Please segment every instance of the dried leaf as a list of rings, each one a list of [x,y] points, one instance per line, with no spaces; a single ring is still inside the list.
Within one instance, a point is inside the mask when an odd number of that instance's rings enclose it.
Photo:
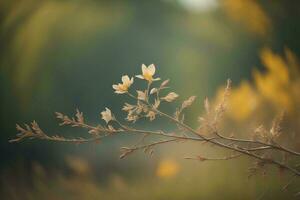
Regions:
[[[160,86],[160,88],[162,88],[166,86],[169,82],[169,79],[168,79],[164,81],[163,81]]]
[[[208,114],[210,113],[210,104],[208,98],[206,97],[204,101],[204,107],[207,115]]]
[[[82,111],[81,113],[77,108],[76,111],[76,116],[75,114],[76,118],[76,121],[81,124],[84,124],[84,119]]]
[[[281,126],[281,122],[282,124],[284,114],[282,113],[280,114],[276,117],[275,118],[272,123],[272,126],[270,130],[270,133],[273,138],[278,137],[281,133],[282,129]]]
[[[156,88],[152,88],[150,91],[150,93],[151,95],[158,92],[158,89]]]
[[[167,96],[160,98],[163,100],[168,101],[166,102],[171,102],[175,100],[175,99],[179,97],[179,95],[174,92],[170,92],[170,93],[166,95]]]
[[[128,112],[136,107],[136,106],[126,103],[125,104],[122,109],[124,111]]]
[[[146,93],[142,91],[137,90],[138,97],[136,97],[140,100],[145,101],[146,99]]]
[[[184,109],[192,105],[194,101],[196,98],[196,96],[192,96],[190,97],[182,103],[181,109]]]
[[[158,108],[160,104],[160,100],[156,99],[155,100],[153,107],[156,109],[158,109]]]

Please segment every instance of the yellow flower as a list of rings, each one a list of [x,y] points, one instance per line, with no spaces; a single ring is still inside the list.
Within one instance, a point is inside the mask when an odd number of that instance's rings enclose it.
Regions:
[[[160,78],[153,78],[153,76],[155,73],[155,66],[156,65],[152,64],[147,67],[146,65],[142,64],[142,75],[137,75],[136,77],[138,78],[147,80],[149,82],[160,80]]]
[[[106,108],[105,107],[105,111],[102,111],[101,114],[101,118],[107,123],[112,120],[113,120],[113,117],[110,109]]]
[[[132,77],[131,79],[127,76],[129,75],[125,75],[123,76],[122,77],[122,83],[120,83],[116,85],[116,84],[112,86],[113,88],[114,90],[115,88],[115,93],[119,94],[123,94],[128,92],[129,87],[133,84],[134,79]]]

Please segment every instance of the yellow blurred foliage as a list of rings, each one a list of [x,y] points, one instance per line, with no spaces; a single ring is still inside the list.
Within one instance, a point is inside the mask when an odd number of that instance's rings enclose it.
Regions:
[[[277,54],[268,48],[261,49],[260,55],[262,63],[266,70],[264,73],[256,69],[253,72],[253,84],[246,81],[244,81],[237,87],[232,89],[231,94],[228,100],[228,109],[227,116],[236,121],[242,121],[250,117],[258,111],[265,107],[272,108],[272,112],[284,111],[288,114],[294,116],[299,112],[300,98],[300,75],[298,62],[296,57],[293,52],[288,49],[285,49],[285,55],[283,56]],[[222,98],[223,89],[220,89],[217,95],[217,101]],[[265,109],[265,114],[271,111],[266,109]]]
[[[257,1],[258,0],[223,0],[222,3],[224,9],[227,15],[234,21],[235,21],[243,26],[244,28],[253,33],[262,36],[267,36],[267,35],[271,28],[271,20]]]
[[[229,116],[235,120],[245,120],[248,116],[254,112],[258,105],[259,97],[252,86],[251,86],[249,82],[245,81],[243,81],[238,88],[233,89],[230,98],[230,102],[229,113],[228,111]]]
[[[178,163],[173,160],[169,160],[163,160],[160,162],[156,171],[156,175],[159,177],[163,178],[167,178],[175,176],[179,171],[180,168]]]
[[[266,74],[259,73],[258,71],[254,71],[254,81],[259,94],[263,96],[268,102],[272,103],[273,107],[277,110],[284,110],[291,114],[295,114],[298,110],[298,106],[300,102],[300,97],[299,93],[300,89],[300,78],[299,65],[296,57],[293,52],[288,49],[285,49],[285,56],[281,56],[273,52],[269,49],[266,48],[261,51],[261,59],[263,63],[267,70]]]
[[[261,58],[262,62],[267,69],[267,73],[263,74],[256,70],[254,72],[254,79],[258,92],[270,102],[277,108],[285,110],[292,113],[293,105],[293,95],[290,87],[293,83],[289,75],[289,67],[287,62],[285,62],[284,58],[274,53],[269,49],[263,49],[261,52]]]

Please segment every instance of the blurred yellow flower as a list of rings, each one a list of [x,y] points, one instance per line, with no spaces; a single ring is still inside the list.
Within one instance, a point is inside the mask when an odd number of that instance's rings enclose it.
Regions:
[[[113,117],[110,109],[106,108],[105,107],[105,111],[102,111],[101,114],[101,118],[107,123],[112,120],[113,120]]]
[[[142,75],[136,75],[137,78],[144,79],[148,81],[149,82],[160,80],[160,78],[153,78],[153,77],[155,73],[156,69],[154,64],[152,64],[147,67],[146,65],[142,64]]]
[[[179,171],[179,164],[176,162],[172,160],[164,160],[159,163],[156,173],[157,176],[163,178],[167,178],[175,176]]]
[[[133,84],[134,80],[133,78],[130,79],[128,75],[124,75],[123,77],[122,75],[122,83],[116,84],[115,84],[111,87],[113,87],[114,90],[115,88],[115,93],[119,94],[123,94],[128,92],[129,87]]]

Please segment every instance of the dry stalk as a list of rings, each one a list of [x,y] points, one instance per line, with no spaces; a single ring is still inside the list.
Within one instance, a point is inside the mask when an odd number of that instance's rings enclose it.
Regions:
[[[34,120],[31,124],[17,125],[16,127],[19,133],[15,139],[10,140],[10,142],[17,142],[26,139],[39,139],[60,142],[84,143],[98,141],[106,137],[118,134],[135,134],[140,136],[139,140],[135,145],[128,147],[122,147],[120,158],[124,158],[134,152],[140,150],[153,155],[153,148],[158,145],[162,145],[170,142],[191,141],[210,143],[214,147],[218,147],[232,152],[230,156],[210,158],[198,155],[194,157],[185,157],[189,159],[201,161],[214,160],[231,160],[242,156],[246,156],[255,159],[255,167],[250,168],[250,176],[258,170],[264,170],[264,165],[272,165],[277,167],[281,170],[289,171],[293,176],[292,178],[284,188],[285,189],[293,182],[295,178],[300,176],[300,171],[285,159],[284,162],[277,159],[280,152],[284,152],[286,156],[293,156],[299,159],[300,153],[277,143],[276,140],[281,133],[281,125],[282,115],[274,120],[273,124],[269,131],[262,127],[258,127],[255,132],[259,136],[254,139],[245,139],[233,137],[228,137],[220,132],[218,125],[226,109],[228,95],[230,95],[231,81],[228,80],[222,101],[212,110],[207,97],[204,102],[204,107],[206,111],[206,115],[199,118],[201,125],[199,129],[195,129],[185,123],[183,111],[192,105],[196,98],[195,96],[191,96],[178,107],[173,115],[163,112],[160,108],[163,104],[170,103],[176,100],[179,95],[174,92],[166,93],[163,97],[161,95],[168,87],[169,80],[162,81],[158,87],[153,87],[155,81],[159,81],[161,78],[154,78],[155,70],[155,65],[146,66],[142,65],[142,74],[135,76],[147,82],[147,88],[143,90],[137,90],[137,95],[132,94],[129,90],[135,79],[127,77],[127,75],[122,77],[122,82],[113,86],[115,93],[122,95],[127,95],[133,99],[134,104],[125,103],[122,110],[127,112],[126,121],[131,123],[129,126],[121,122],[112,114],[111,110],[107,108],[101,113],[101,118],[107,123],[103,124],[91,125],[85,122],[83,113],[77,109],[74,119],[68,116],[57,112],[56,117],[61,121],[60,126],[66,126],[77,127],[87,129],[89,136],[84,138],[67,138],[56,135],[52,136],[44,132]],[[162,117],[167,119],[175,125],[174,131],[170,132],[159,130],[154,131],[134,128],[133,124],[142,118],[146,118],[152,121],[158,117]],[[146,142],[149,135],[156,136],[157,141],[153,142]],[[266,152],[272,150],[273,156],[266,156]]]

